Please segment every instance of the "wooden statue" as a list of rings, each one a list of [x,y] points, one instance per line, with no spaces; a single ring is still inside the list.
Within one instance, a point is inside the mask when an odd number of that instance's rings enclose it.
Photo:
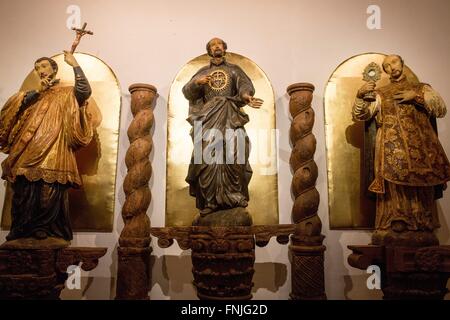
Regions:
[[[230,218],[234,213],[241,217],[240,213],[246,210],[237,211],[232,209],[248,207],[249,198],[248,185],[252,175],[252,170],[248,161],[250,142],[245,132],[244,125],[249,121],[249,117],[240,109],[246,105],[256,108],[260,107],[264,101],[254,97],[255,90],[250,79],[239,66],[228,63],[225,58],[227,46],[223,40],[215,38],[208,42],[207,47],[208,54],[211,58],[210,64],[200,69],[183,88],[183,94],[189,101],[189,113],[188,122],[193,126],[192,135],[194,143],[194,151],[186,180],[190,186],[190,194],[196,198],[196,204],[200,212],[200,216],[193,224],[202,223],[200,219],[214,213],[209,219],[209,225],[228,225],[232,223],[239,225],[247,225],[251,224],[248,219]],[[204,155],[210,155],[209,159]]]
[[[27,92],[18,92],[7,101],[0,113],[0,150],[9,156],[2,162],[2,178],[10,182],[14,192],[12,203],[12,225],[7,241],[25,238],[45,239],[49,237],[63,239],[69,242],[72,238],[72,231],[68,209],[68,188],[81,186],[82,182],[78,170],[74,153],[76,149],[88,145],[92,139],[93,129],[86,112],[87,101],[91,94],[91,87],[83,71],[71,52],[64,51],[65,62],[74,68],[75,86],[61,86],[56,78],[58,66],[53,59],[45,57],[35,60],[34,69],[40,80],[40,89]],[[82,35],[93,32],[76,30],[77,38],[72,47],[72,52],[77,46]]]
[[[9,155],[2,163],[2,178],[10,182],[14,192],[12,202],[12,226],[6,242],[0,245],[0,299],[58,299],[68,276],[69,268],[81,264],[81,268],[86,271],[93,270],[97,265],[100,257],[105,255],[107,248],[84,248],[68,247],[72,232],[68,209],[68,188],[81,186],[81,181],[74,153],[76,149],[88,145],[92,139],[93,131],[91,120],[86,111],[87,101],[91,94],[91,89],[89,83],[77,61],[71,52],[64,51],[65,62],[73,68],[75,77],[75,86],[62,86],[56,76],[59,67],[53,59],[45,57],[39,59],[35,62],[34,69],[40,80],[40,88],[27,92],[19,92],[10,98],[0,112],[0,150]],[[82,35],[81,31],[77,31],[77,40],[72,47],[74,51]]]
[[[369,121],[374,118],[377,126],[375,141],[374,178],[368,190],[377,194],[375,230],[370,245],[353,245],[348,247],[354,252],[348,257],[349,265],[364,271],[373,264],[381,269],[381,288],[384,294],[384,299],[443,299],[447,292],[447,281],[450,276],[450,246],[441,245],[433,231],[439,227],[435,199],[439,198],[450,176],[450,164],[438,139],[433,119],[445,116],[446,106],[440,95],[427,84],[409,81],[405,74],[403,59],[397,55],[388,55],[383,62],[382,68],[390,77],[390,84],[377,89],[374,81],[370,81],[360,88],[353,109],[353,117],[355,121]],[[368,101],[364,98],[374,93]]]
[[[391,241],[410,245],[419,241],[418,245],[430,245],[439,243],[432,232],[439,226],[434,200],[440,195],[439,189],[450,179],[450,165],[430,120],[434,117],[443,117],[446,112],[446,106],[440,95],[427,84],[410,82],[403,71],[404,60],[399,55],[391,55],[386,57],[383,63],[383,69],[390,76],[391,84],[376,89],[375,82],[369,81],[359,91],[353,109],[353,117],[355,121],[368,121],[374,118],[377,124],[377,133],[375,143],[374,179],[368,190],[377,194],[376,230],[373,236],[373,244],[384,244]],[[364,98],[369,93],[375,93],[375,101],[368,101]]]

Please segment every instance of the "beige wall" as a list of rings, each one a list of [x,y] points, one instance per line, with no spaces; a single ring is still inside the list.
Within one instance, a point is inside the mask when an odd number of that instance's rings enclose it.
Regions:
[[[330,231],[328,225],[327,188],[322,100],[327,78],[342,61],[356,54],[367,52],[393,52],[401,54],[420,79],[433,85],[442,95],[445,101],[450,104],[450,43],[449,39],[450,21],[447,16],[450,11],[450,2],[446,0],[397,0],[393,1],[339,0],[230,1],[220,2],[207,1],[81,0],[1,0],[0,5],[0,105],[16,91],[37,57],[54,54],[70,47],[73,35],[66,27],[66,8],[72,4],[79,5],[82,11],[82,21],[87,21],[95,36],[82,42],[79,50],[96,55],[110,65],[117,75],[122,85],[123,100],[118,171],[115,226],[112,234],[77,233],[72,245],[109,247],[107,256],[101,259],[99,267],[90,273],[84,272],[83,290],[62,293],[64,298],[107,299],[114,297],[114,278],[117,267],[117,239],[122,226],[120,210],[125,198],[121,187],[126,171],[124,158],[128,143],[126,131],[130,119],[128,86],[138,81],[156,85],[160,93],[155,111],[156,125],[154,134],[155,150],[152,159],[154,173],[151,182],[153,201],[148,211],[153,226],[164,226],[166,122],[166,109],[168,90],[177,72],[188,60],[203,53],[206,41],[216,35],[228,41],[230,51],[245,55],[257,63],[266,73],[272,82],[276,96],[277,112],[277,125],[280,130],[279,161],[279,187],[280,223],[289,223],[292,200],[289,192],[291,177],[288,161],[290,153],[288,138],[288,98],[284,89],[293,82],[306,81],[316,84],[313,106],[316,112],[316,125],[314,130],[318,143],[316,158],[320,172],[317,184],[321,197],[319,213],[324,225],[323,232],[326,237],[326,291],[329,299],[349,299],[380,298],[380,292],[368,290],[365,286],[367,274],[349,267],[346,261],[349,251],[346,245],[369,243],[370,233],[361,231]],[[152,299],[169,299],[196,298],[191,283],[189,251],[183,252],[176,246],[166,250],[159,249],[154,241],[153,287],[151,293]],[[273,241],[265,248],[257,248],[257,257],[254,295],[256,299],[287,299],[290,288],[290,267],[287,256],[287,246],[282,246]],[[439,233],[442,243],[449,244],[450,206],[450,191],[439,202],[442,227]],[[382,29],[371,31],[366,26],[366,10],[369,4],[378,4],[382,11]],[[438,122],[440,138],[446,151],[450,155],[450,127],[448,117]],[[0,232],[0,241],[4,240],[6,232]],[[5,194],[2,183],[0,194]]]

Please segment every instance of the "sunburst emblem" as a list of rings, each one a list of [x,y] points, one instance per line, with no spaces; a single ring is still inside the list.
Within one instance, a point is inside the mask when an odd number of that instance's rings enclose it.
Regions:
[[[211,78],[209,85],[213,90],[218,91],[222,90],[227,86],[228,82],[228,74],[224,71],[220,69],[219,70],[215,70],[210,74]]]

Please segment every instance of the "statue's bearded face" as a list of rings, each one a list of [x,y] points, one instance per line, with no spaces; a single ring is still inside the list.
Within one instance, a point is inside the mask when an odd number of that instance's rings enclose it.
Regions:
[[[36,63],[35,65],[35,69],[41,79],[52,79],[54,78],[56,73],[51,64],[50,61],[46,60],[42,60],[42,61]]]
[[[401,58],[399,56],[395,55],[391,55],[387,57],[386,57],[383,63],[383,68],[387,74],[389,74],[393,79],[397,79],[402,75],[403,71],[403,62]]]
[[[215,38],[216,39],[212,39],[209,43],[209,50],[212,56],[213,57],[217,58],[222,57],[225,55],[225,47],[223,42],[221,39]]]

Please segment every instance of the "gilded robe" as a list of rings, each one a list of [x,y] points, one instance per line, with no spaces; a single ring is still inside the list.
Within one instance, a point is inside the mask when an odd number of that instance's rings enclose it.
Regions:
[[[376,228],[383,230],[389,229],[393,221],[403,221],[409,230],[433,230],[439,226],[435,208],[435,201],[434,187],[446,183],[450,178],[450,164],[430,122],[430,117],[443,117],[446,112],[446,106],[439,94],[426,84],[409,82],[404,76],[397,81],[393,81],[388,85],[377,90],[377,97],[375,102],[369,103],[357,98],[353,108],[353,118],[357,121],[368,121],[375,117],[377,128],[375,147],[375,178],[369,188],[370,191],[377,193],[377,205]],[[399,103],[394,98],[394,94],[404,90],[412,90],[417,93],[415,99],[406,103]]]
[[[68,199],[67,188],[72,187],[80,187],[82,183],[78,170],[74,152],[79,148],[89,144],[93,134],[93,130],[87,114],[85,102],[90,94],[90,86],[80,68],[75,68],[76,82],[75,88],[58,86],[52,87],[39,94],[35,91],[27,92],[20,92],[11,97],[2,109],[0,115],[0,151],[9,155],[2,163],[2,178],[12,183],[14,193],[12,207],[12,225],[8,240],[32,236],[36,231],[43,231],[49,236],[61,237],[67,240],[72,239],[72,231],[68,214]]]
[[[20,92],[9,99],[2,110],[0,118],[0,150],[9,155],[2,163],[2,178],[14,184],[17,176],[23,175],[30,181],[37,181],[41,179],[48,183],[57,182],[63,184],[69,184],[80,187],[82,183],[78,171],[74,153],[76,149],[88,145],[92,137],[92,127],[87,117],[85,105],[80,108],[75,97],[73,87],[55,87],[49,89],[40,96],[39,100],[19,115],[19,110],[25,95],[24,91]]]

